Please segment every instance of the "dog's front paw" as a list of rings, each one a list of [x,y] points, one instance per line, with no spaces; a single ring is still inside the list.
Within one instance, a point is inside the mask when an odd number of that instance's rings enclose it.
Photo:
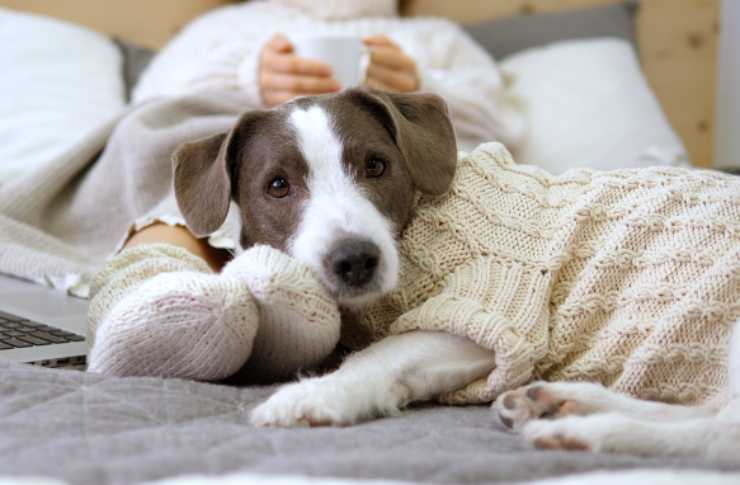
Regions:
[[[250,416],[251,422],[257,426],[293,427],[298,426],[338,426],[354,424],[367,414],[363,400],[352,397],[350,392],[340,384],[320,379],[309,379],[293,384],[286,385],[279,390],[266,401],[254,409]]]

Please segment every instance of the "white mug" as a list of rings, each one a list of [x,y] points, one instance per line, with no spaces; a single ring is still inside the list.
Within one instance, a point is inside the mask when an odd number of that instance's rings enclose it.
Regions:
[[[327,64],[331,67],[334,78],[338,81],[343,89],[359,85],[364,81],[367,67],[369,63],[369,52],[360,37],[345,35],[309,35],[291,37],[295,54],[299,57],[317,60]]]

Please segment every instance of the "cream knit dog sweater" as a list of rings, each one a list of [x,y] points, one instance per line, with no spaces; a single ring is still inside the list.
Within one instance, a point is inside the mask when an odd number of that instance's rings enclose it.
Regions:
[[[532,379],[598,381],[618,391],[643,398],[695,403],[719,399],[726,382],[728,344],[733,323],[740,317],[740,178],[710,172],[668,168],[606,172],[576,170],[556,177],[530,166],[517,166],[502,145],[490,142],[460,160],[454,184],[446,196],[421,199],[415,215],[399,243],[402,265],[398,290],[363,311],[354,325],[343,331],[345,341],[354,344],[416,329],[439,330],[461,335],[495,351],[497,368],[486,378],[442,399],[454,403],[490,402],[497,394]]]

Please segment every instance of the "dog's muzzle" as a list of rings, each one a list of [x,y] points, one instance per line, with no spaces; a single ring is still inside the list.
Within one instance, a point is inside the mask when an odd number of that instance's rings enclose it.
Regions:
[[[347,288],[349,290],[359,290],[370,283],[375,277],[380,260],[380,250],[376,244],[368,240],[354,239],[344,239],[335,243],[325,257],[323,262],[326,273],[338,286]]]

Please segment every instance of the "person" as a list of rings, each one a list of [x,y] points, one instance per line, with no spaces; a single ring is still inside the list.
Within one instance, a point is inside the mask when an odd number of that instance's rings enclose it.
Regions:
[[[467,151],[485,141],[498,140],[515,152],[524,134],[524,120],[515,103],[508,99],[503,80],[494,60],[454,23],[440,18],[399,18],[397,0],[266,0],[218,8],[193,21],[158,54],[143,74],[131,98],[136,103],[160,96],[175,96],[199,90],[226,90],[239,93],[248,108],[269,108],[298,96],[335,92],[343,88],[333,77],[329,66],[319,61],[296,56],[289,36],[308,34],[348,34],[361,36],[370,53],[365,83],[370,88],[399,92],[428,91],[442,96],[447,103],[460,148]],[[125,246],[162,241],[183,247],[204,259],[217,271],[227,259],[229,255],[193,237],[185,227],[152,224],[133,235]]]

